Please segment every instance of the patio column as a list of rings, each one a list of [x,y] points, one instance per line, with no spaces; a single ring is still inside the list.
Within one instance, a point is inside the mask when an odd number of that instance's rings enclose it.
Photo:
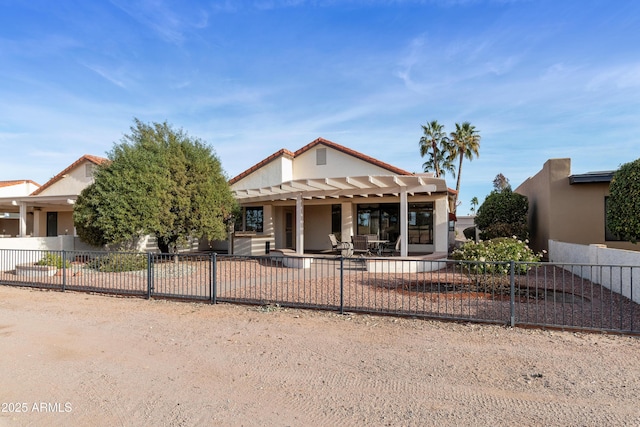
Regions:
[[[301,193],[298,193],[296,197],[296,253],[300,255],[304,254],[304,217],[303,213],[304,209],[302,195]]]
[[[402,257],[408,256],[408,242],[409,238],[408,227],[408,200],[407,191],[406,187],[401,187],[400,194],[400,233],[401,237],[400,244],[400,253]]]
[[[341,205],[341,241],[346,242],[351,242],[351,238],[354,234],[353,211],[353,206],[351,202],[342,202]]]
[[[27,226],[27,207],[26,202],[20,202],[19,207],[19,236],[22,237],[26,237],[27,233],[26,234]]]
[[[33,236],[36,237],[41,237],[40,230],[41,212],[41,208],[34,208],[34,213],[33,211],[34,216],[33,221]]]

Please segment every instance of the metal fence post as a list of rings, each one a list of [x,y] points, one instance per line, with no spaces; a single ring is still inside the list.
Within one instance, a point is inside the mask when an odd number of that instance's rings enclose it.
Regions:
[[[150,299],[151,297],[153,285],[152,258],[151,252],[147,252],[147,299]]]
[[[217,304],[217,273],[216,275],[217,269],[217,253],[214,252],[211,256],[211,269],[210,267],[211,274],[210,281],[211,289],[210,287],[211,297],[211,304]]]
[[[340,314],[344,314],[344,256],[341,255],[340,258],[340,308],[339,310]]]
[[[66,286],[66,264],[67,260],[66,256],[66,252],[64,249],[62,252],[62,290],[64,293]]]
[[[510,262],[510,326],[513,327],[515,326],[515,263],[512,259]]]

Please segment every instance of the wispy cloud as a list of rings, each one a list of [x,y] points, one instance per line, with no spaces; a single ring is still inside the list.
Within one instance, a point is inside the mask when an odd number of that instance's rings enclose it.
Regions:
[[[115,0],[111,0],[111,3],[142,24],[156,33],[160,38],[169,43],[177,45],[181,45],[185,40],[185,32],[195,29],[202,29],[207,27],[209,16],[204,10],[198,7],[192,7],[189,2],[184,9],[177,11],[173,9],[162,0],[135,0],[131,1]]]

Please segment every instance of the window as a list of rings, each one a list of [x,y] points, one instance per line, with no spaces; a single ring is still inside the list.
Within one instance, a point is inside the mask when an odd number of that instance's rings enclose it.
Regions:
[[[316,151],[316,164],[319,165],[326,165],[327,161],[326,152],[326,148],[318,148]]]
[[[385,240],[395,241],[399,234],[399,225],[398,221],[399,215],[399,204],[363,204],[357,206],[357,234],[360,235],[374,234]]]
[[[409,204],[408,215],[409,213],[409,222],[408,226],[409,232],[408,244],[433,244],[433,202],[428,202],[426,203],[413,203]]]
[[[335,235],[339,240],[341,239],[342,219],[342,208],[340,204],[333,204],[332,207],[331,233]]]
[[[90,163],[89,163],[85,165],[85,177],[92,177],[93,175],[93,167],[94,165]]]
[[[244,219],[245,217],[244,231],[263,232],[263,207],[245,207],[245,212]]]

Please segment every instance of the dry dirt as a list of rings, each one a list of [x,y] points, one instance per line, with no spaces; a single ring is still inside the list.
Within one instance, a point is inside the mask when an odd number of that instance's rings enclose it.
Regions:
[[[197,425],[274,426],[344,425],[401,426],[448,425],[527,426],[552,425],[571,426],[640,426],[640,342],[638,337],[505,328],[501,326],[436,322],[416,319],[355,315],[266,307],[203,304],[48,291],[0,286],[0,426],[190,426]]]

